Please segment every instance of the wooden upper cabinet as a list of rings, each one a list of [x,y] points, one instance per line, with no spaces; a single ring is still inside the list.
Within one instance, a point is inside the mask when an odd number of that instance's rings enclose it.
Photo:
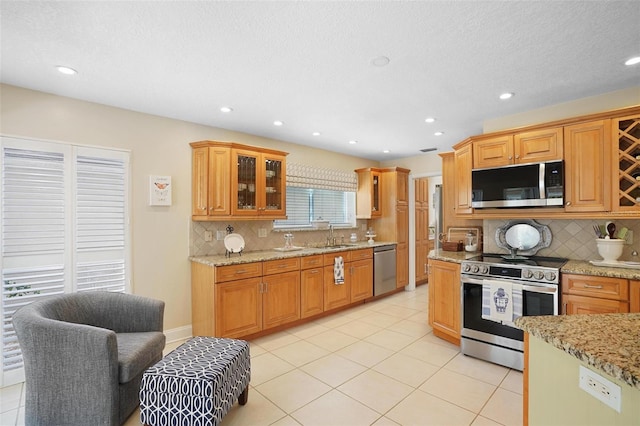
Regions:
[[[506,135],[477,141],[473,141],[473,168],[489,168],[513,164],[513,135]]]
[[[632,115],[612,119],[612,159],[613,163],[612,172],[612,211],[640,213],[640,112]]]
[[[565,182],[565,212],[602,212],[611,210],[611,151],[610,138],[611,119],[595,121],[564,127]]]
[[[193,150],[192,175],[192,219],[198,221],[238,219],[286,219],[286,157],[288,153],[227,142],[202,141],[191,143]]]
[[[536,162],[543,162],[563,159],[563,130],[561,126],[552,128],[518,133],[505,135],[473,141],[473,168],[489,168],[515,164],[520,164]]]
[[[518,133],[514,135],[514,156],[515,163],[521,163],[544,162],[563,159],[563,127],[554,128]]]
[[[455,206],[455,214],[468,214],[472,213],[472,190],[471,174],[473,161],[472,156],[472,146],[470,142],[457,148],[455,152],[454,159],[455,178],[454,185],[454,191],[456,195]]]
[[[356,219],[365,219],[378,218],[382,216],[381,190],[382,186],[381,181],[381,170],[376,168],[366,168],[355,170],[358,180],[356,198]]]

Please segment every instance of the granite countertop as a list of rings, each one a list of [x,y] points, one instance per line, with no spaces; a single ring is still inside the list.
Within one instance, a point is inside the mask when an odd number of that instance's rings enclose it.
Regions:
[[[366,242],[351,243],[344,247],[305,247],[300,250],[284,251],[269,250],[248,252],[243,252],[242,255],[235,253],[228,257],[224,255],[196,256],[189,257],[190,261],[204,264],[210,266],[222,266],[247,263],[281,259],[295,257],[301,257],[336,252],[355,250],[397,244],[396,242],[381,242],[370,244]]]
[[[587,261],[569,260],[561,269],[561,273],[568,273],[584,275],[589,275],[607,277],[620,278],[636,280],[640,280],[640,269],[603,266],[596,266]]]
[[[461,251],[457,252],[440,250],[434,249],[429,252],[428,259],[440,260],[449,262],[460,263],[467,259],[477,256],[482,254],[479,252],[471,252]]]
[[[640,314],[585,314],[583,315],[536,316],[519,317],[515,321],[515,325],[519,328],[590,365],[640,390]]]

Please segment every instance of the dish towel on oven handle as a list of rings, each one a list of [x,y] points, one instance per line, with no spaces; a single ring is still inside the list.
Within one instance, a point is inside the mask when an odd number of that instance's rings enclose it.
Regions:
[[[337,284],[344,284],[344,262],[342,256],[338,256],[334,258],[334,270],[333,268],[334,276],[334,283]]]
[[[514,327],[513,321],[518,317],[522,316],[522,291],[520,286],[513,286],[509,282],[494,280],[483,280],[482,291],[482,318],[500,323],[509,326]]]

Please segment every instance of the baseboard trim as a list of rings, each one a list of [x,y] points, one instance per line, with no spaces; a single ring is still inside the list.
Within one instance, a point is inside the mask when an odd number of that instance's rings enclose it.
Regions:
[[[166,342],[169,343],[186,339],[192,337],[192,325],[186,325],[188,326],[179,327],[167,330],[163,330],[166,337]]]

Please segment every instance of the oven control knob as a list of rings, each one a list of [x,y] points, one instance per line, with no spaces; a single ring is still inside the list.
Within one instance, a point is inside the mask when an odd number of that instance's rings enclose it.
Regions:
[[[536,271],[534,274],[534,278],[540,280],[544,278],[544,273],[541,271]]]
[[[553,272],[547,272],[545,275],[545,279],[549,281],[554,281],[556,278],[556,274]]]
[[[481,273],[486,275],[487,273],[488,275],[489,270],[488,266],[484,265],[486,266],[482,266],[481,271]]]
[[[463,272],[469,272],[471,270],[471,266],[467,264],[466,264],[464,265],[463,266]]]
[[[524,270],[522,273],[523,278],[528,279],[532,278],[533,276],[533,272],[530,270]]]
[[[476,265],[473,265],[472,270],[473,273],[478,273],[479,269],[480,268]]]

